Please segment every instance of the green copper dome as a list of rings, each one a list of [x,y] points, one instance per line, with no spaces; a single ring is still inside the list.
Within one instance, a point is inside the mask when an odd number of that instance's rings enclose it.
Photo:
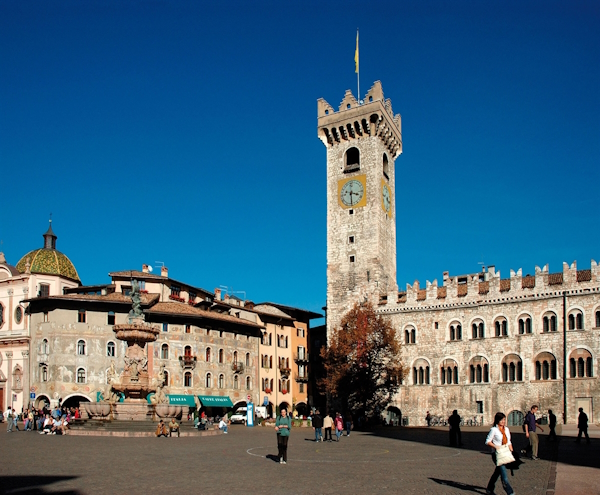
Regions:
[[[43,235],[44,239],[44,248],[42,248],[31,251],[21,258],[16,267],[19,272],[24,273],[28,271],[32,273],[58,275],[80,282],[78,274],[73,264],[66,255],[55,249],[57,237],[52,230],[51,221],[50,226],[47,232]]]
[[[53,249],[49,249],[41,248],[30,252],[23,256],[16,266],[17,270],[22,273],[26,272],[26,268],[27,260],[29,259],[31,273],[58,275],[77,281],[80,281],[78,274],[73,264],[65,254]]]

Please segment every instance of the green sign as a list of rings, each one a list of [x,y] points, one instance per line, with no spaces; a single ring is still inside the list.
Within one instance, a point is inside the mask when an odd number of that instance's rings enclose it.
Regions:
[[[169,404],[173,405],[177,405],[195,407],[194,395],[168,395],[169,400]]]
[[[233,404],[231,400],[228,396],[209,396],[199,395],[198,397],[204,407],[233,407]]]

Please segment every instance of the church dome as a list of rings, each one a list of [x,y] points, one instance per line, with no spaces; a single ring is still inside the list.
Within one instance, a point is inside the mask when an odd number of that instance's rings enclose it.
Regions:
[[[51,220],[48,231],[43,235],[44,239],[44,247],[29,252],[20,259],[16,266],[17,270],[22,273],[30,272],[31,273],[55,275],[61,276],[75,281],[80,282],[79,277],[74,265],[66,255],[56,250],[56,241],[57,237],[52,230]]]

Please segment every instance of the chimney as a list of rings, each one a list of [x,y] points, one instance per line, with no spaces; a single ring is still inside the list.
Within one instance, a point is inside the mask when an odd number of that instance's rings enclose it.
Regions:
[[[149,273],[149,266],[150,265],[144,264],[143,263],[142,268],[143,273]]]
[[[161,276],[164,277],[168,278],[168,268],[164,266],[162,266],[161,269]]]
[[[221,301],[221,289],[217,288],[214,291],[215,296],[215,300],[217,301]]]

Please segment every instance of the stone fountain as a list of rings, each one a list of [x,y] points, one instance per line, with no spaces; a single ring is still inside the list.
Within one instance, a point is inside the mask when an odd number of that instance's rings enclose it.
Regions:
[[[138,280],[133,280],[131,293],[132,303],[132,309],[129,314],[128,323],[115,325],[113,329],[117,339],[127,342],[127,348],[124,358],[124,369],[118,377],[113,360],[107,375],[107,387],[101,394],[97,403],[84,403],[88,415],[92,417],[121,420],[154,420],[155,416],[164,417],[180,416],[182,411],[180,406],[170,406],[164,388],[164,366],[162,366],[155,385],[148,371],[148,360],[146,344],[156,340],[160,330],[147,323],[141,309],[141,299]]]

